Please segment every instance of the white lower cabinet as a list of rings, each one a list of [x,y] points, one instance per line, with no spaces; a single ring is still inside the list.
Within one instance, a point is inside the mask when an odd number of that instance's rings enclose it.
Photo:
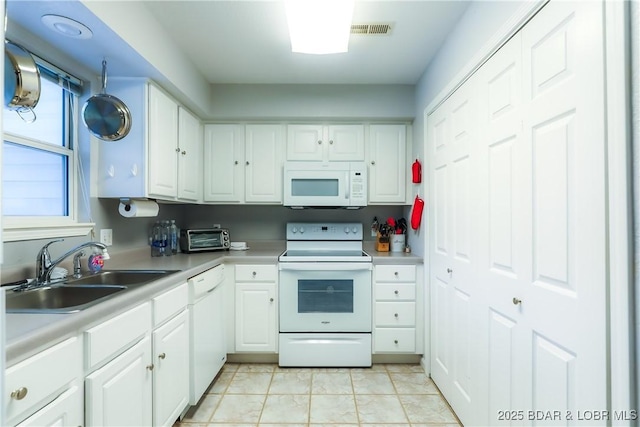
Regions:
[[[31,357],[8,368],[5,373],[5,389],[6,393],[3,402],[6,425],[45,425],[76,426],[81,424],[83,415],[82,406],[82,353],[81,340],[76,336],[48,348]]]
[[[154,368],[153,373],[153,426],[172,426],[189,402],[189,319],[187,309],[183,311],[163,325],[154,330],[152,334]]]
[[[101,368],[87,376],[85,383],[85,396],[86,426],[150,426],[152,422],[152,386],[151,341],[149,336],[145,336],[143,339]]]
[[[422,329],[417,327],[419,315],[417,302],[416,265],[381,265],[374,268],[374,353],[420,353],[417,331]]]
[[[278,325],[277,320],[277,265],[236,265],[235,276],[236,280],[235,287],[235,329],[236,333],[235,348],[237,352],[277,352]]]

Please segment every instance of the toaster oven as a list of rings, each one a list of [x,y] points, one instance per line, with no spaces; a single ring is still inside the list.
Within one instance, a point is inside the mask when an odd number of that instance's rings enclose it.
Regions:
[[[183,253],[203,252],[206,251],[225,250],[229,249],[230,245],[229,229],[217,228],[213,229],[183,229],[180,233],[180,248]]]

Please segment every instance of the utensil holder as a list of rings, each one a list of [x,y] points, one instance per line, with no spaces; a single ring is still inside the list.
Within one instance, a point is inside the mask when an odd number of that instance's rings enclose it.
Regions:
[[[379,252],[389,252],[390,249],[389,236],[381,236],[379,232],[377,235],[375,249]]]
[[[391,252],[403,252],[404,250],[406,238],[405,234],[395,234],[390,236],[390,246]]]

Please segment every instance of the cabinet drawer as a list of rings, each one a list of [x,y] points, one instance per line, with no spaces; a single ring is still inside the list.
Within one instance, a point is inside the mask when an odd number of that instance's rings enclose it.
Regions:
[[[376,300],[405,301],[413,301],[416,297],[416,285],[412,283],[401,282],[397,284],[379,283],[375,284],[375,294]]]
[[[375,302],[375,326],[415,326],[415,302]]]
[[[236,265],[236,273],[235,278],[236,282],[261,282],[268,281],[272,282],[277,281],[277,267],[274,265]]]
[[[399,353],[415,353],[415,328],[375,328],[374,351],[378,353],[394,352]]]
[[[61,426],[81,426],[84,421],[84,402],[82,390],[79,385],[74,385],[67,390],[46,406],[18,425],[21,427]]]
[[[13,366],[6,369],[5,379],[6,383],[4,404],[5,408],[5,420],[12,423],[19,421],[18,416],[22,417],[34,412],[51,401],[62,391],[66,389],[74,379],[81,376],[82,350],[79,340],[76,336],[49,348]],[[22,390],[27,393],[20,399],[19,396],[11,397],[12,392]]]
[[[158,326],[181,311],[187,306],[188,300],[188,288],[186,283],[185,283],[152,299],[153,305],[153,325]]]
[[[414,282],[416,279],[416,267],[413,265],[398,265],[394,266],[390,265],[383,265],[375,267],[375,281],[396,282]]]
[[[114,317],[86,331],[85,332],[86,356],[86,365],[88,370],[92,370],[97,366],[111,359],[144,336],[151,328],[151,305],[147,302],[136,307],[126,312]]]

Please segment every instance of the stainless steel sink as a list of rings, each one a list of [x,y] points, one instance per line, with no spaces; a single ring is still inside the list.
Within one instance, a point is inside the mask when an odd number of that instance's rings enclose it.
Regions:
[[[63,286],[42,287],[20,292],[6,292],[6,313],[71,313],[85,309],[100,302],[104,299],[114,295],[127,289],[126,286],[103,285],[99,286]]]
[[[123,285],[128,287],[142,285],[161,278],[169,274],[175,273],[175,270],[107,270],[101,272],[89,275],[76,279],[70,279],[66,281],[66,284],[74,286],[81,285]]]
[[[179,270],[108,270],[75,279],[71,278],[51,286],[37,287],[18,292],[6,291],[6,313],[71,313],[83,310],[123,291],[130,290],[176,272]]]

